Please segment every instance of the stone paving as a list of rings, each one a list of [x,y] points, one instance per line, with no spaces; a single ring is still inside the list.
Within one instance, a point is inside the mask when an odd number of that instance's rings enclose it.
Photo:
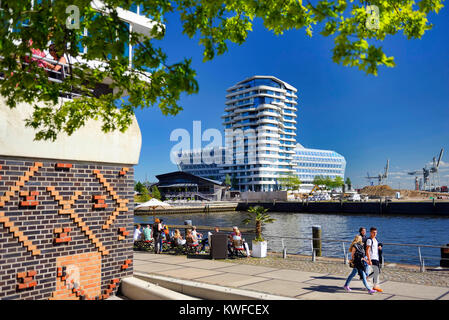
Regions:
[[[347,276],[352,271],[349,267],[343,263],[342,259],[323,258],[317,257],[317,261],[312,262],[310,256],[288,255],[287,259],[283,259],[281,255],[272,253],[263,259],[254,258],[242,259],[230,259],[224,261],[235,263],[262,266],[266,266],[284,269],[291,269],[311,272],[326,273]],[[449,287],[449,269],[444,269],[428,268],[423,274],[417,266],[400,265],[392,264],[386,264],[381,270],[381,274],[380,279],[386,281],[394,281],[435,286]]]
[[[260,292],[299,299],[316,300],[351,300],[356,299],[383,300],[406,299],[419,300],[449,300],[448,271],[420,273],[416,270],[398,267],[384,267],[381,277],[381,286],[385,292],[369,295],[356,275],[351,283],[352,293],[345,292],[342,287],[351,269],[341,262],[318,258],[316,262],[307,261],[306,257],[290,257],[283,259],[277,255],[270,254],[266,259],[248,258],[221,260],[211,260],[204,256],[193,256],[162,254],[157,255],[152,253],[134,252],[134,268],[135,272],[152,274],[205,283]]]

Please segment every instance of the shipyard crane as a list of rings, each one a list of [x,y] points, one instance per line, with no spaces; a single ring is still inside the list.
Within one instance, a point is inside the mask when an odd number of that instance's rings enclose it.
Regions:
[[[427,165],[421,170],[417,170],[409,172],[407,173],[410,175],[414,175],[416,181],[418,173],[422,172],[423,178],[423,185],[421,189],[426,190],[427,187],[431,188],[432,184],[433,185],[435,189],[440,188],[439,167],[444,152],[444,148],[442,148],[438,157],[438,161],[434,156],[432,162],[432,166],[428,169]],[[438,180],[438,184],[436,186],[436,179]],[[437,176],[435,180],[435,175]]]
[[[436,157],[433,157],[433,165],[430,169],[430,173],[432,174],[432,179],[435,187],[435,174],[436,174],[438,181],[437,187],[440,188],[440,183],[439,170],[438,170],[440,163],[444,150],[444,148],[443,147],[440,151],[440,153],[437,161],[436,162]]]
[[[389,164],[389,160],[388,158],[386,165],[384,169],[384,173],[380,173],[376,176],[370,176],[368,172],[366,177],[369,181],[372,179],[376,179],[378,180],[378,184],[381,185],[381,184],[386,183],[386,181],[388,177]]]

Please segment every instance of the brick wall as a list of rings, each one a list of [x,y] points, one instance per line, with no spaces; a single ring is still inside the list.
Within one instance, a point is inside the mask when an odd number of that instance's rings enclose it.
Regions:
[[[131,166],[63,161],[53,161],[37,159],[20,159],[0,156],[0,299],[103,299],[116,292],[120,279],[133,274],[132,260],[133,202],[134,171]]]

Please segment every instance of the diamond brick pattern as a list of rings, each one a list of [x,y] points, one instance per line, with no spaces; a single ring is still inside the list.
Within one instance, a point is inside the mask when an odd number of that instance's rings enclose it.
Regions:
[[[124,170],[124,166],[71,161],[71,167],[61,168],[57,166],[61,161],[4,157],[0,155],[0,273],[2,274],[0,284],[0,300],[5,299],[103,299],[113,293],[119,286],[111,280],[133,275],[131,262],[126,269],[120,268],[126,260],[132,261],[133,239],[119,232],[123,239],[119,240],[117,231],[122,227],[125,233],[133,228],[133,204],[134,170],[131,166],[124,177],[116,174]],[[99,257],[95,266],[91,266],[99,277],[95,287],[97,291],[94,295],[88,279],[81,279],[82,287],[76,292],[66,292],[67,295],[53,295],[64,280],[57,276],[57,259],[74,259],[70,264],[81,265],[86,258],[82,254],[95,254]],[[94,196],[100,196],[108,206],[97,210],[93,208]],[[19,279],[16,274],[31,271],[37,272],[32,281],[28,276]],[[31,283],[31,288],[24,288],[25,284]],[[38,202],[33,205],[28,202]]]

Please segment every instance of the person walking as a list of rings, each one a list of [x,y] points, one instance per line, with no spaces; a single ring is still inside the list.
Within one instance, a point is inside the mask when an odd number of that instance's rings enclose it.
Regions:
[[[371,226],[370,231],[370,236],[366,242],[366,253],[368,265],[372,266],[373,274],[373,282],[374,286],[373,289],[379,292],[383,291],[379,286],[380,262],[379,264],[380,259],[379,250],[383,249],[382,248],[377,239],[377,228]]]
[[[348,292],[352,291],[349,286],[350,283],[354,276],[358,273],[360,276],[364,285],[368,291],[369,295],[377,292],[371,288],[367,282],[365,270],[366,266],[365,251],[363,245],[362,235],[356,235],[351,244],[349,249],[351,252],[351,257],[350,264],[353,268],[344,285],[344,289]]]
[[[368,237],[367,238],[366,232],[366,228],[362,227],[359,229],[359,233],[362,238],[362,241],[365,249],[366,251],[366,241]]]
[[[161,238],[162,227],[159,219],[157,217],[154,221],[153,228],[152,226],[153,231],[154,247],[155,253],[157,254],[161,252]]]

